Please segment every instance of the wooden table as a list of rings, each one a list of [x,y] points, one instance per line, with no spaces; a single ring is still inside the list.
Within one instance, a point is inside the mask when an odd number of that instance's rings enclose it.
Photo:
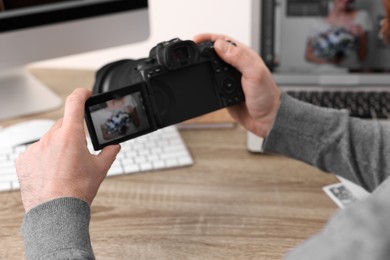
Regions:
[[[277,156],[252,154],[247,151],[245,145],[245,130],[240,127],[226,130],[182,130],[181,133],[195,161],[194,166],[167,170],[106,178],[92,206],[92,218],[90,228],[93,248],[97,259],[280,259],[293,247],[320,230],[329,218],[335,211],[336,207],[320,188],[337,181],[334,176],[325,174],[312,167],[293,160]],[[24,213],[18,191],[0,193],[0,259],[22,259],[24,250],[20,232],[20,227]],[[92,86],[94,73],[90,71],[74,71],[34,69],[33,73],[61,96],[66,97],[74,87]],[[63,108],[48,113],[1,122],[4,125],[32,118],[59,118],[62,114]]]

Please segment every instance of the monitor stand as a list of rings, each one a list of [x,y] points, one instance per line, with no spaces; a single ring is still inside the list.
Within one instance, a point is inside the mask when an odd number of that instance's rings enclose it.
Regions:
[[[11,70],[0,73],[0,121],[2,120],[49,111],[59,107],[62,103],[62,99],[39,81],[24,67]]]

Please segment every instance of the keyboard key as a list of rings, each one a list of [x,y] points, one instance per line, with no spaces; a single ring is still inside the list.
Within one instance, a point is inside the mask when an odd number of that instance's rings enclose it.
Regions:
[[[177,159],[175,158],[171,158],[173,159],[169,159],[165,160],[166,165],[169,167],[175,167],[179,165],[179,163]]]
[[[7,191],[12,190],[12,187],[11,182],[7,181],[5,182],[1,182],[0,180],[0,191]]]
[[[179,165],[189,165],[193,163],[193,161],[191,157],[189,156],[182,156],[184,157],[180,157],[179,160]]]
[[[20,184],[18,180],[15,180],[11,182],[12,190],[15,190],[20,189]]]
[[[166,167],[166,165],[164,161],[162,160],[154,160],[152,161],[153,167],[153,169],[161,169]]]
[[[2,172],[0,175],[0,182],[10,182],[14,180],[17,180],[16,170],[12,171]]]
[[[124,165],[124,173],[126,174],[140,172],[140,167],[136,164],[130,164],[128,165]]]
[[[140,164],[139,164],[141,171],[148,171],[153,169],[152,163],[150,162],[144,162]]]
[[[108,176],[112,176],[124,174],[124,171],[122,165],[118,164],[116,165],[112,165],[107,174]]]

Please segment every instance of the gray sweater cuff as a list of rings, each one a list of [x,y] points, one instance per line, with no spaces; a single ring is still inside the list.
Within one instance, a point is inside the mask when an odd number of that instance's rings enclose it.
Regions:
[[[272,129],[265,140],[263,147],[264,152],[280,154],[312,164],[315,162],[318,156],[319,147],[321,147],[329,141],[329,136],[340,128],[340,123],[344,125],[348,123],[348,112],[317,107],[297,100],[291,97],[286,93],[282,93],[280,107]],[[328,121],[328,125],[323,123]]]
[[[26,257],[28,259],[62,259],[65,257],[75,259],[94,259],[89,235],[90,207],[85,201],[75,198],[66,197],[56,199],[42,204],[30,210],[25,216],[22,227],[22,232],[24,240]]]

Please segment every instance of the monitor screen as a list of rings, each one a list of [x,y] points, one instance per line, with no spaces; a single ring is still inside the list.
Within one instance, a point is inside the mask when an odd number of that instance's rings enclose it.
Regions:
[[[0,120],[12,117],[45,111],[57,107],[62,101],[30,75],[24,66],[31,62],[49,59],[123,45],[146,40],[150,33],[148,5],[147,0],[0,0],[0,46],[2,57],[0,61]]]
[[[261,54],[268,66],[272,71],[276,79],[282,81],[285,75],[284,83],[297,84],[304,84],[321,83],[321,77],[328,75],[343,75],[347,77],[340,77],[340,83],[336,79],[333,84],[342,84],[346,82],[354,84],[388,84],[390,77],[390,49],[382,41],[379,36],[380,25],[385,15],[382,0],[362,0],[350,1],[328,0],[265,0],[262,7],[261,18]],[[343,16],[337,15],[335,9],[342,10]]]
[[[74,20],[119,12],[124,12],[128,10],[133,10],[147,7],[147,1],[141,0],[133,0],[129,1],[123,0],[0,0],[0,32],[37,26]]]

